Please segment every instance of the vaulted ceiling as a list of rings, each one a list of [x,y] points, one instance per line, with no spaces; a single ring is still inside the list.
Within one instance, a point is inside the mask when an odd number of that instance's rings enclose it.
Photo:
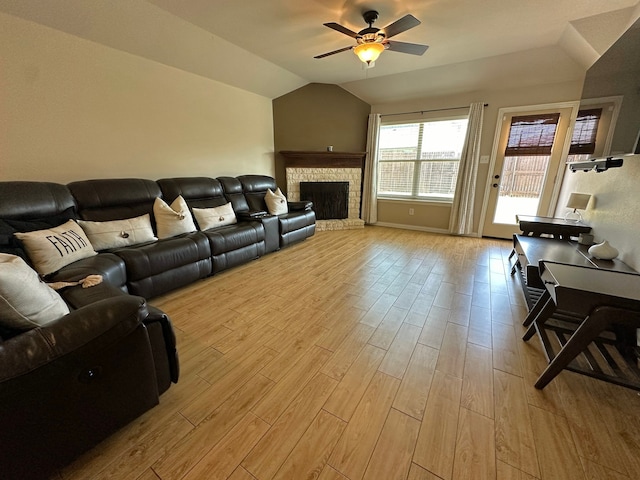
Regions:
[[[374,104],[490,88],[502,88],[531,81],[547,83],[575,80],[640,16],[640,0],[542,0],[530,1],[496,0],[116,0],[89,3],[85,0],[0,0],[0,11],[48,26],[79,37],[235,86],[273,99],[311,82],[338,84],[370,104]],[[381,28],[410,12],[423,23],[395,37],[400,41],[426,44],[431,46],[422,57],[385,50],[373,69],[363,69],[360,61],[348,51],[322,59],[313,59],[315,55],[352,45],[354,40],[322,25],[328,22],[337,22],[356,32],[366,27],[361,13],[373,9],[380,13],[376,26]]]

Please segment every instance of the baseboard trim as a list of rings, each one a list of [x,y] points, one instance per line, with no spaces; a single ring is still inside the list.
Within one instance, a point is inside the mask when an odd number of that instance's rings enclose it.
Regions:
[[[420,231],[432,233],[449,234],[448,230],[429,227],[399,224],[383,222],[378,222],[372,225],[375,226],[380,226],[385,227],[402,229]]]
[[[374,224],[366,224],[372,226],[380,226],[384,227],[410,230],[421,231],[431,233],[436,233],[440,234],[451,235],[449,231],[444,229],[440,229],[429,227],[425,227],[410,225],[399,224],[383,222],[378,222]],[[469,234],[464,236],[468,237],[477,238],[481,238],[478,232],[473,232]]]

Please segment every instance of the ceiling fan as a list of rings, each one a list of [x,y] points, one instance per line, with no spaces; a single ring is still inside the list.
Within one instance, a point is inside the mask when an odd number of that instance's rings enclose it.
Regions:
[[[315,56],[314,58],[319,59],[345,51],[352,50],[365,63],[369,66],[379,57],[380,53],[386,49],[402,53],[421,55],[428,49],[427,45],[393,41],[389,41],[390,38],[422,23],[413,16],[408,14],[392,23],[386,27],[381,29],[372,26],[378,17],[378,12],[371,10],[363,13],[364,20],[369,26],[357,33],[335,22],[323,24],[328,27],[355,39],[357,44]]]

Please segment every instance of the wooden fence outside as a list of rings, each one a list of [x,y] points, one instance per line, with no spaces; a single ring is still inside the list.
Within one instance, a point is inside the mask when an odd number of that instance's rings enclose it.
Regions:
[[[520,197],[531,198],[538,198],[541,193],[549,159],[549,156],[507,156],[504,161],[503,174],[500,183],[500,196]]]

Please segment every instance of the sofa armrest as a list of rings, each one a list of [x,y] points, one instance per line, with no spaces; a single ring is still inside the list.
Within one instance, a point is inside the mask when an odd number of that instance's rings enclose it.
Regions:
[[[179,358],[176,346],[176,339],[171,321],[167,314],[161,310],[151,305],[148,305],[148,316],[144,319],[144,323],[147,328],[151,343],[152,349],[156,363],[156,373],[158,380],[161,393],[168,387],[168,382],[178,383],[180,370],[179,365]],[[161,359],[166,359],[166,365]],[[157,336],[160,340],[154,341]],[[165,377],[167,381],[162,382]],[[164,388],[161,388],[164,382]]]
[[[96,349],[103,345],[110,345],[134,330],[148,314],[146,302],[143,298],[132,296],[120,296],[101,300],[74,311],[47,325],[33,329],[0,343],[0,382],[24,375],[59,358],[71,353],[91,342]]]
[[[302,211],[311,210],[313,207],[313,202],[309,201],[291,201],[289,202],[288,203],[288,207],[290,211]]]

